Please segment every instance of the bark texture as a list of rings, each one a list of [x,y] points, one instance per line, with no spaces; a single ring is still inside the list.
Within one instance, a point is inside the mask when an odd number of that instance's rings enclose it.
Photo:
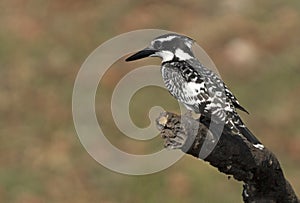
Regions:
[[[180,149],[184,152],[208,162],[215,167],[221,172],[232,176],[239,181],[244,181],[242,197],[245,203],[256,202],[270,202],[283,203],[287,202],[296,203],[300,203],[293,189],[289,183],[285,178],[279,162],[273,153],[266,148],[260,149],[255,147],[244,138],[240,136],[230,134],[230,131],[222,130],[214,130],[209,123],[202,122],[187,115],[181,116],[167,112],[163,112],[157,120],[157,126],[161,133],[162,138],[165,140],[165,147],[175,149]]]

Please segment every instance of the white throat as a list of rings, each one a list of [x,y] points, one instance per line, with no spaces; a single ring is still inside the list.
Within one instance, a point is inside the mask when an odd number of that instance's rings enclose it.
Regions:
[[[157,53],[156,54],[156,55],[162,58],[162,62],[170,61],[174,58],[174,54],[170,51],[161,51]]]

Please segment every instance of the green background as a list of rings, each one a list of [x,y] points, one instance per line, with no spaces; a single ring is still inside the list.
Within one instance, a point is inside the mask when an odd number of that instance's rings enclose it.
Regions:
[[[224,80],[239,99],[242,105],[249,110],[250,116],[240,113],[249,127],[280,160],[286,176],[298,194],[300,194],[300,48],[300,1],[294,0],[281,1],[277,0],[260,1],[240,0],[230,0],[148,1],[128,0],[124,1],[46,0],[5,0],[0,2],[0,155],[0,202],[36,203],[45,202],[102,202],[106,203],[125,202],[241,202],[242,184],[220,173],[208,164],[187,155],[167,170],[147,176],[130,176],[118,174],[108,170],[92,159],[82,146],[77,136],[73,125],[71,108],[72,90],[76,75],[85,59],[97,46],[116,35],[133,30],[151,28],[164,29],[186,34],[196,40],[206,51],[214,61]],[[144,154],[162,149],[162,140],[158,137],[150,143],[134,141],[121,134],[114,125],[109,108],[110,97],[114,87],[120,78],[140,64],[159,64],[159,60],[151,59],[133,64],[125,64],[122,59],[114,65],[101,82],[104,94],[96,98],[98,118],[108,138],[113,144],[130,153]],[[134,96],[130,110],[133,120],[141,127],[148,125],[148,109],[160,98],[168,110],[176,111],[177,105],[165,90],[149,87],[140,91]]]

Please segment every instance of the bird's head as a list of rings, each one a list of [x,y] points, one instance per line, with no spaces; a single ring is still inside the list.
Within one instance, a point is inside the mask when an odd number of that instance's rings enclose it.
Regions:
[[[194,58],[194,56],[192,50],[192,46],[194,42],[194,40],[186,36],[181,35],[171,33],[173,34],[166,34],[158,37],[151,41],[150,45],[144,49],[132,55],[125,60],[127,61],[131,61],[136,60],[147,57],[161,57],[163,62],[171,61],[175,59],[180,60],[186,60]]]

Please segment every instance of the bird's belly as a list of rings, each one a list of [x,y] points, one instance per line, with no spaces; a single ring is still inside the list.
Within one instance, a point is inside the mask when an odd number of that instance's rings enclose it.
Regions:
[[[200,94],[202,88],[204,88],[204,83],[203,83],[187,82],[183,84],[183,88],[182,88],[185,94],[189,96],[195,96],[199,95],[199,92]]]
[[[199,100],[199,94],[201,90],[202,84],[197,84],[193,82],[187,82],[182,80],[178,81],[177,79],[165,78],[164,77],[164,82],[166,87],[171,94],[173,96],[180,102],[189,106],[194,106],[195,104],[199,105],[197,104],[202,101]]]
[[[167,89],[168,89],[171,95],[175,97],[178,101],[182,103],[190,109],[196,112],[199,112],[199,107],[202,103],[205,104],[210,98],[205,91],[205,83],[203,82],[199,83],[191,81],[187,81],[186,78],[183,77],[181,73],[173,69],[167,67],[163,67],[162,70],[162,74],[163,80]]]

